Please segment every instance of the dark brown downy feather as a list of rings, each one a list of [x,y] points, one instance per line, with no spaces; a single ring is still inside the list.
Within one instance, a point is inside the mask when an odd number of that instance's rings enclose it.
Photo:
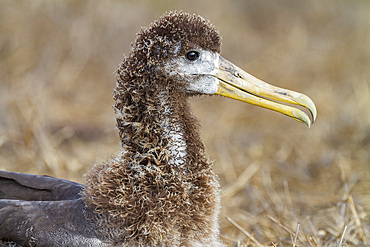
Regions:
[[[111,161],[95,166],[86,176],[87,187],[84,193],[84,201],[99,214],[100,233],[110,240],[133,246],[138,244],[142,246],[192,246],[197,244],[213,246],[219,242],[217,216],[219,209],[219,186],[217,178],[211,168],[212,164],[204,154],[204,148],[198,133],[198,123],[190,114],[184,82],[166,76],[160,68],[165,60],[175,55],[182,55],[192,48],[198,47],[216,52],[220,51],[220,36],[211,24],[198,16],[175,12],[164,16],[147,28],[138,33],[137,38],[130,55],[124,59],[117,72],[117,87],[114,94],[115,104],[114,108],[117,114],[117,124],[122,146],[124,151]],[[169,164],[169,138],[164,133],[164,120],[181,127],[186,144],[186,170]],[[170,115],[163,116],[166,108],[170,109]]]

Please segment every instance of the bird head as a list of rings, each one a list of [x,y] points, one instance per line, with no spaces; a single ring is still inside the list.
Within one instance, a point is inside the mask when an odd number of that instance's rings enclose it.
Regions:
[[[276,111],[286,115],[309,126],[315,121],[317,113],[313,101],[307,96],[303,94],[271,85],[249,74],[221,56],[221,37],[213,25],[201,17],[181,12],[171,12],[161,17],[148,28],[144,28],[138,33],[136,41],[133,46],[133,51],[130,62],[135,65],[135,71],[153,76],[160,76],[166,80],[157,80],[164,82],[163,87],[168,87],[168,84],[176,84],[174,88],[184,89],[187,95],[196,95],[200,94],[213,95],[220,95]],[[298,105],[310,110],[311,118],[303,111],[291,105]]]

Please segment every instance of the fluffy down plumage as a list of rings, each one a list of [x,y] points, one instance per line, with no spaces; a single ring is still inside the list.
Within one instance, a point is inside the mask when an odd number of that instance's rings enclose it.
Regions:
[[[219,185],[217,177],[211,169],[212,164],[206,156],[198,132],[198,122],[191,116],[187,100],[186,83],[167,76],[163,69],[163,65],[166,59],[183,55],[192,48],[199,48],[216,52],[220,51],[220,36],[213,26],[201,17],[180,12],[173,12],[163,16],[148,28],[142,29],[138,34],[130,55],[124,59],[117,72],[117,87],[114,94],[115,104],[114,108],[117,115],[117,121],[123,152],[109,162],[95,166],[86,176],[87,187],[84,193],[84,199],[87,205],[95,210],[100,232],[108,240],[133,246],[217,246],[219,243],[217,218],[219,209]],[[169,164],[171,139],[165,135],[164,121],[168,123],[166,128],[173,128],[173,133],[179,133],[186,143],[185,169]]]

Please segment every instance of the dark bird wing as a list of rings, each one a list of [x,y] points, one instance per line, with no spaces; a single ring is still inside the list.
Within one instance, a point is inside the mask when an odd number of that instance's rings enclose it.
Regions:
[[[12,241],[22,246],[108,246],[100,240],[96,232],[94,223],[89,218],[90,212],[86,209],[85,205],[81,199],[58,201],[34,201],[6,200],[2,199],[0,202],[0,239],[5,240]]]
[[[52,177],[0,171],[0,246],[6,246],[4,241],[9,241],[16,246],[15,243],[21,246],[107,246],[99,238],[96,232],[94,223],[92,220],[91,213],[86,207],[80,195],[83,185],[69,181]]]
[[[73,182],[48,176],[40,175],[36,175],[13,172],[4,171],[0,171],[0,199],[9,199],[31,201],[45,201],[68,200],[80,198],[80,192],[83,188],[83,185]]]

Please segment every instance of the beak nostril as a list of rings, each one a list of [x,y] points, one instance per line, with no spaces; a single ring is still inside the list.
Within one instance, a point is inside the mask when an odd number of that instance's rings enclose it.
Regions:
[[[242,75],[240,73],[236,72],[235,75],[238,79],[239,78],[243,79]]]

